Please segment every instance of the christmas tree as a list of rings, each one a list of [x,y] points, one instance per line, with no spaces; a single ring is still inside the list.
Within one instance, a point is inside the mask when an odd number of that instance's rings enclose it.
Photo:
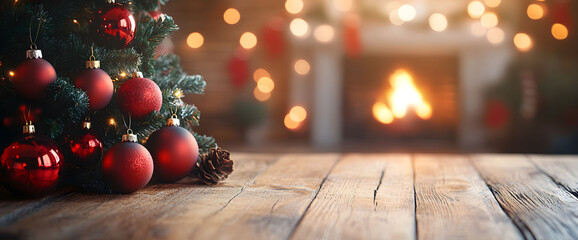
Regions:
[[[163,41],[178,29],[172,18],[161,13],[159,9],[168,0],[118,0],[62,1],[16,0],[11,2],[3,1],[0,6],[0,31],[4,33],[0,45],[0,152],[22,135],[22,126],[33,122],[37,134],[48,136],[66,153],[70,136],[88,122],[92,129],[99,137],[105,153],[119,143],[127,131],[138,135],[138,143],[145,144],[150,135],[167,125],[167,119],[179,119],[182,127],[194,135],[200,155],[218,146],[213,138],[195,133],[193,128],[199,125],[200,111],[193,105],[183,102],[184,94],[202,94],[206,84],[202,77],[185,73],[181,67],[179,57],[170,53],[162,53]],[[74,161],[65,155],[65,161]],[[39,53],[44,60],[37,60]],[[135,72],[142,72],[143,78]]]

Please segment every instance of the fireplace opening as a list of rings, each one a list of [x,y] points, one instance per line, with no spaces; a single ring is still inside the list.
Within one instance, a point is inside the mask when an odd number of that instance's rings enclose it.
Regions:
[[[421,144],[427,144],[455,146],[458,127],[458,88],[458,57],[453,55],[413,56],[388,55],[386,56],[362,56],[356,59],[345,60],[344,67],[343,130],[345,142],[355,142],[363,144],[376,144],[384,142],[395,142],[396,148],[401,144],[410,147]]]

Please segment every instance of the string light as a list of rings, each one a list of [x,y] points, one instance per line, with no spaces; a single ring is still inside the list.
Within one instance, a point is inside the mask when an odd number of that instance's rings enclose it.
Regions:
[[[406,22],[410,21],[414,19],[416,15],[416,10],[412,5],[408,4],[403,4],[398,10],[399,18],[404,21]]]
[[[309,26],[307,22],[304,20],[300,18],[296,18],[292,20],[290,24],[290,30],[295,36],[299,37],[303,37],[307,34],[309,30]]]
[[[75,19],[73,19],[73,23],[78,24],[78,21]]]
[[[13,71],[9,71],[9,76],[13,77],[15,74]]]
[[[518,50],[522,52],[526,52],[530,50],[533,46],[533,44],[532,40],[529,35],[528,35],[524,33],[517,33],[514,37],[513,41]]]
[[[556,23],[552,25],[551,30],[552,35],[555,39],[560,40],[566,39],[568,35],[568,30],[565,25],[558,23]]]
[[[110,118],[109,121],[109,125],[114,126],[116,126],[116,122],[114,118]]]
[[[473,1],[468,4],[467,11],[470,17],[474,18],[478,18],[482,16],[482,15],[485,11],[485,7],[484,7],[483,3],[482,3],[478,1]]]
[[[239,41],[241,46],[246,49],[250,49],[254,48],[257,44],[257,38],[254,33],[248,32],[244,32],[246,33],[243,33]]]
[[[429,18],[429,24],[432,30],[436,31],[437,32],[441,32],[445,30],[447,28],[448,24],[447,18],[443,14],[439,13],[433,13]]]
[[[187,41],[187,44],[189,47],[194,49],[199,48],[204,44],[204,38],[201,33],[196,32],[192,32],[194,33],[189,34],[186,41]]]
[[[119,76],[123,78],[126,77],[127,74],[124,72],[122,72],[118,75],[121,75]]]
[[[234,8],[229,8],[224,12],[223,17],[224,21],[228,24],[232,25],[238,23],[240,20],[240,14],[238,10]]]
[[[299,122],[301,122],[305,120],[307,116],[307,112],[304,107],[300,106],[297,105],[297,106],[292,107],[289,113],[290,118],[294,121]]]
[[[541,5],[537,4],[530,4],[527,8],[527,15],[530,19],[537,20],[543,18],[544,14],[544,9]]]
[[[269,93],[273,91],[275,85],[272,79],[268,77],[261,77],[257,83],[257,86],[260,91],[264,93]]]
[[[173,96],[179,99],[183,97],[184,97],[184,95],[181,89],[179,88],[175,89],[175,90],[173,94]]]

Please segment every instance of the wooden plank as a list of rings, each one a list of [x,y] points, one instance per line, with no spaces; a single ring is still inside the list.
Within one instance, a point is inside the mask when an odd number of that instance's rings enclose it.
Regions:
[[[536,155],[530,155],[530,159],[543,171],[548,175],[557,183],[562,186],[567,190],[571,192],[576,196],[578,196],[578,156],[558,156]]]
[[[200,223],[203,217],[210,215],[224,206],[278,158],[273,155],[260,155],[233,154],[235,162],[235,171],[225,182],[215,186],[207,186],[195,184],[189,178],[174,184],[154,185],[129,195],[112,195],[78,194],[51,205],[35,214],[22,219],[14,223],[0,228],[0,235],[17,236],[22,239],[127,239],[160,238],[165,234],[164,229],[158,228],[154,225],[157,221],[184,213],[195,213],[193,221]]]
[[[416,214],[418,229],[418,239],[523,239],[521,235],[514,224],[502,210],[496,200],[467,157],[452,155],[417,155],[414,160],[416,204]]]
[[[578,199],[567,191],[552,181],[549,176],[540,171],[526,156],[518,155],[481,155],[473,157],[474,163],[502,207],[522,232],[527,239],[578,239]]]
[[[413,190],[413,173],[410,155],[368,154],[346,155],[335,167],[327,178],[317,197],[313,202],[300,223],[291,239],[415,239],[414,199]]]
[[[187,235],[202,239],[287,239],[290,235],[306,210],[316,196],[323,182],[331,169],[339,159],[339,155],[333,154],[301,154],[299,155],[290,155],[282,157],[276,164],[272,166],[256,179],[255,184],[249,186],[226,206],[212,216],[206,219]]]

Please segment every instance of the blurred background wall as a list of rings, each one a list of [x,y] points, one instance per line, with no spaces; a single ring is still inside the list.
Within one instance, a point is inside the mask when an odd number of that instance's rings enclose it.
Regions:
[[[183,67],[190,73],[203,75],[207,83],[206,95],[186,97],[203,112],[199,132],[213,135],[229,148],[248,151],[319,151],[450,152],[513,152],[578,153],[578,93],[578,71],[574,19],[578,4],[568,0],[534,1],[518,0],[514,1],[486,0],[474,1],[428,0],[296,0],[277,1],[257,0],[236,1],[228,0],[172,0],[160,11],[175,18],[181,29],[159,51],[175,51],[181,56]]]

